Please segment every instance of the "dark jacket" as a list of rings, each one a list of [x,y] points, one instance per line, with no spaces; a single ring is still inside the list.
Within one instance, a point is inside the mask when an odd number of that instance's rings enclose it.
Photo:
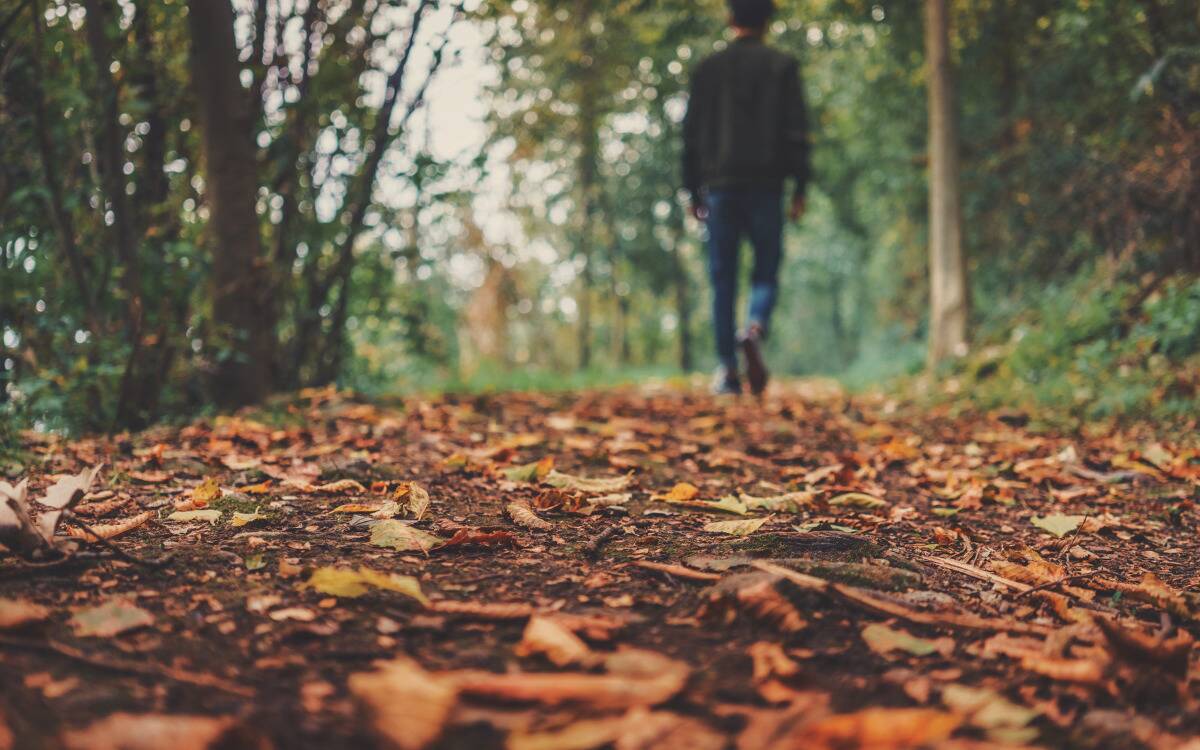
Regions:
[[[684,125],[683,174],[685,187],[695,198],[702,188],[757,187],[780,188],[787,177],[795,178],[795,189],[802,195],[809,177],[809,135],[798,61],[790,55],[768,46],[759,39],[743,38],[731,42],[727,48],[702,60],[693,71],[690,99]]]

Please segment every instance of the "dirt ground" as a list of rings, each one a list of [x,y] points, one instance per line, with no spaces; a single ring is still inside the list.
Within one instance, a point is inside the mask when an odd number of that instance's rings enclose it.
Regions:
[[[29,437],[27,462],[0,489],[0,501],[23,494],[16,482],[27,477],[30,515],[55,513],[41,499],[66,508],[51,542],[0,555],[0,748],[594,748],[1200,747],[1194,644],[1200,607],[1195,501],[1200,491],[1200,455],[1191,436],[1157,435],[1147,429],[1079,435],[1034,434],[1021,414],[955,416],[900,408],[882,398],[851,399],[818,383],[781,384],[763,403],[659,386],[605,392],[495,395],[371,403],[323,389],[257,411],[124,437],[72,441]],[[68,479],[47,495],[56,480],[97,466],[97,475]]]

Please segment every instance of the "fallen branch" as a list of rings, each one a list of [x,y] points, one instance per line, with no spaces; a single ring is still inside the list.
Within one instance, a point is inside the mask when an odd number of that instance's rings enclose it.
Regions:
[[[721,580],[721,575],[695,570],[679,565],[640,560],[631,564],[644,569],[661,573],[671,576],[698,581],[711,582]]]

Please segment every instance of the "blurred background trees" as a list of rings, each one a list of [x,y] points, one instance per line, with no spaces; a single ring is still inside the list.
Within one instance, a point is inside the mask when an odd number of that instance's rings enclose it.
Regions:
[[[604,382],[641,373],[704,369],[713,364],[701,230],[684,212],[678,188],[678,132],[691,67],[724,41],[722,0],[501,0],[456,4],[435,0],[238,0],[230,5],[233,51],[197,27],[209,14],[182,0],[5,0],[0,10],[0,405],[6,423],[111,430],[280,390],[332,382],[369,389]],[[1090,416],[1194,410],[1200,381],[1200,6],[1164,0],[946,0],[948,53],[955,72],[962,238],[971,299],[971,354],[943,365],[942,382],[991,404],[1050,405]],[[921,1],[783,0],[771,40],[801,56],[815,131],[815,173],[808,218],[788,238],[779,324],[768,348],[779,369],[796,374],[833,374],[857,385],[923,370],[930,331],[927,64]],[[476,70],[478,114],[450,111],[438,77]],[[223,218],[221,163],[254,199],[234,198],[234,234]],[[477,138],[444,148],[456,118],[481,117]],[[220,75],[223,91],[212,100],[206,79]],[[217,117],[235,132],[214,139]]]

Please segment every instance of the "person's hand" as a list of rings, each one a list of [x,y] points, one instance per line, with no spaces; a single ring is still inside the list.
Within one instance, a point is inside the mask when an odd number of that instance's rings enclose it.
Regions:
[[[789,211],[789,219],[793,222],[799,221],[805,213],[806,209],[806,201],[803,195],[797,194],[792,199]]]
[[[697,221],[704,222],[708,216],[708,208],[705,202],[701,199],[696,199],[691,205],[691,214]]]

